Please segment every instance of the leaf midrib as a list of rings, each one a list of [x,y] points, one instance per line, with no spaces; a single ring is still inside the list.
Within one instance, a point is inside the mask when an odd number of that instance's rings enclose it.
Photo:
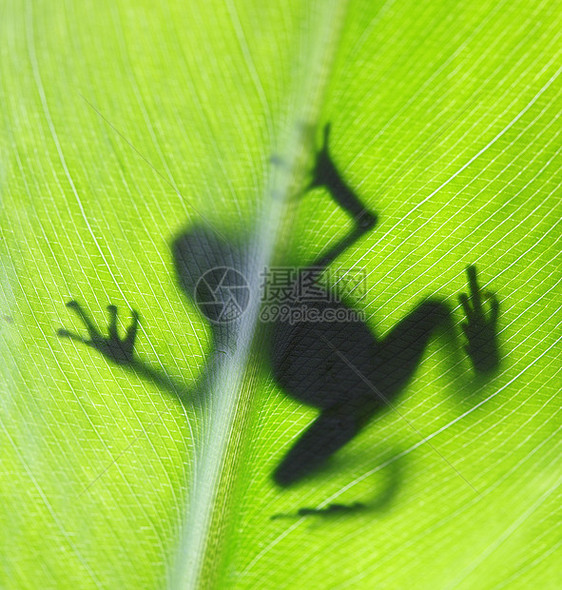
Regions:
[[[229,502],[228,487],[224,486],[223,472],[228,475],[233,471],[227,467],[235,463],[237,447],[233,433],[235,425],[244,424],[254,397],[251,384],[245,382],[245,377],[251,372],[252,346],[256,333],[260,301],[256,297],[244,314],[234,353],[230,361],[224,364],[214,384],[213,390],[208,392],[209,398],[221,400],[219,404],[213,403],[203,434],[196,448],[196,468],[189,493],[188,506],[184,520],[181,537],[172,574],[172,589],[214,588],[219,571],[220,553],[225,541],[222,535],[229,511],[237,509]],[[294,114],[292,128],[279,132],[276,154],[281,155],[270,167],[270,178],[263,196],[264,209],[251,253],[252,267],[248,269],[250,287],[254,293],[259,292],[259,270],[270,265],[276,259],[280,243],[284,249],[291,240],[289,217],[294,213],[290,206],[291,196],[303,186],[308,163],[314,150],[314,130],[318,127],[348,7],[348,0],[327,0],[317,23],[314,41],[308,45],[311,49],[306,61],[307,65],[306,86],[297,86],[294,91],[298,96],[300,110]]]

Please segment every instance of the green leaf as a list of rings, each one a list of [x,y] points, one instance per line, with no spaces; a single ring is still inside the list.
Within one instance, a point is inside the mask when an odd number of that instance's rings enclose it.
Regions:
[[[562,14],[557,3],[495,0],[374,2],[370,0],[151,2],[140,0],[44,2],[7,0],[0,5],[1,38],[0,193],[1,197],[0,292],[0,586],[5,589],[52,588],[557,588],[558,551],[560,335],[560,35]],[[456,333],[464,317],[457,295],[467,290],[465,268],[475,263],[480,282],[498,296],[500,368],[491,378],[477,378],[460,346],[455,354],[443,338],[432,339],[412,380],[391,407],[378,415],[320,471],[287,488],[278,487],[271,476],[288,450],[319,412],[289,396],[270,375],[256,296],[232,328],[220,361],[215,346],[219,334],[176,280],[172,244],[179,235],[196,227],[248,246],[247,278],[254,294],[266,265],[307,265],[352,228],[350,218],[322,188],[306,191],[324,124],[331,122],[330,151],[346,182],[378,217],[378,226],[334,262],[326,281],[363,272],[365,289],[346,292],[348,304],[364,313],[370,330],[382,337],[428,295],[442,298],[452,309]],[[106,305],[118,306],[120,331],[128,327],[130,309],[142,316],[135,353],[151,374],[109,362],[98,351],[56,335],[61,328],[84,334],[84,327],[65,305],[71,299],[81,303],[101,329],[107,324]],[[363,510],[337,511],[332,505],[365,506]],[[184,404],[167,391],[175,387],[184,395]]]

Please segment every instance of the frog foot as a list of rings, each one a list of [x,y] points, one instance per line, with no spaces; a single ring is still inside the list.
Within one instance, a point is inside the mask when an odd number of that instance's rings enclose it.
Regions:
[[[132,312],[132,321],[130,326],[127,330],[124,339],[119,336],[117,328],[117,307],[113,305],[108,305],[107,308],[110,317],[108,327],[108,336],[105,336],[100,333],[82,307],[78,302],[71,300],[66,305],[76,313],[84,325],[89,335],[89,339],[84,338],[65,329],[59,329],[58,334],[60,337],[67,338],[80,342],[97,350],[109,360],[120,365],[125,365],[133,363],[134,346],[139,324],[139,314],[135,311]]]
[[[495,294],[489,291],[482,291],[477,282],[476,267],[472,265],[467,268],[469,288],[469,296],[463,293],[459,295],[459,299],[466,315],[466,321],[461,326],[467,340],[465,349],[471,360],[476,372],[481,374],[489,373],[497,368],[500,361],[497,338],[497,323],[499,312],[499,303]],[[484,301],[488,304],[489,310],[484,309]]]

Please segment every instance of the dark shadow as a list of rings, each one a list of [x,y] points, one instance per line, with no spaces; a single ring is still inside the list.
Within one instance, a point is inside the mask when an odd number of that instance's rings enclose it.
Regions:
[[[146,363],[133,353],[139,326],[139,314],[133,310],[131,323],[123,338],[117,333],[117,307],[108,305],[109,321],[106,336],[95,326],[87,313],[77,301],[70,301],[66,305],[75,312],[83,324],[88,334],[86,338],[63,329],[58,330],[58,335],[84,344],[97,350],[110,361],[132,371],[140,377],[148,380],[170,393],[186,406],[202,405],[222,364],[231,355],[239,324],[232,311],[226,319],[221,314],[228,306],[229,302],[220,296],[227,294],[229,285],[223,279],[235,278],[239,283],[244,281],[245,250],[233,240],[228,242],[207,228],[196,226],[178,235],[171,244],[177,281],[187,298],[195,302],[209,321],[212,333],[210,349],[200,376],[195,384],[188,385],[178,380],[166,371]],[[242,305],[249,302],[242,297]]]
[[[270,357],[273,374],[288,395],[306,404],[320,409],[320,415],[289,450],[274,474],[275,482],[281,486],[288,486],[321,468],[332,455],[357,435],[375,414],[393,406],[394,401],[412,378],[431,337],[439,332],[452,334],[453,330],[450,308],[442,301],[435,299],[422,301],[380,341],[360,318],[354,318],[346,304],[327,291],[324,299],[306,303],[307,317],[297,320],[290,313],[276,321],[271,334]],[[311,187],[325,187],[335,202],[352,216],[355,227],[303,271],[309,273],[308,281],[314,281],[333,260],[347,250],[374,227],[377,218],[364,207],[359,198],[342,179],[328,151],[329,126],[325,128],[324,146],[318,155]],[[473,266],[468,269],[470,297],[460,296],[468,321],[463,326],[468,342],[466,349],[477,372],[488,372],[497,367],[499,356],[490,356],[491,345],[496,342],[495,324],[498,310],[497,300],[493,299],[491,317],[487,319],[482,310],[480,291],[476,281],[476,270]]]
[[[205,317],[209,320],[213,336],[214,348],[218,350],[229,350],[239,327],[239,321],[249,303],[250,296],[247,275],[248,256],[246,246],[238,243],[233,239],[227,241],[204,226],[193,226],[178,236],[172,243],[172,250],[177,280],[186,297],[194,302]]]
[[[389,463],[387,467],[384,471],[387,478],[384,489],[378,493],[375,499],[370,501],[356,501],[349,504],[337,503],[332,503],[327,506],[320,508],[303,507],[299,509],[294,513],[281,513],[270,516],[270,520],[287,519],[291,519],[310,516],[330,519],[334,517],[348,516],[367,513],[381,512],[389,509],[399,490],[402,479],[402,468],[401,463],[404,459],[403,457]]]
[[[277,380],[288,394],[302,402],[321,409],[320,415],[294,445],[275,472],[275,480],[281,486],[289,485],[320,467],[334,453],[353,438],[377,413],[391,407],[395,399],[403,390],[414,374],[429,340],[438,330],[451,329],[450,310],[443,302],[429,300],[420,304],[389,333],[384,340],[378,340],[362,321],[281,323],[272,336],[272,369]],[[326,311],[325,305],[318,305],[318,312]],[[331,303],[341,309],[343,303]]]
[[[355,502],[351,504],[332,503],[325,507],[321,508],[311,508],[305,507],[298,509],[296,513],[282,513],[276,514],[270,517],[271,520],[275,520],[287,518],[298,518],[307,516],[330,517],[354,514],[366,511],[367,507],[364,503],[359,502]]]
[[[430,339],[439,333],[450,336],[453,332],[450,308],[439,299],[424,299],[382,339],[376,337],[363,320],[326,288],[323,297],[306,303],[306,316],[296,320],[291,313],[277,318],[269,325],[268,358],[274,376],[287,395],[321,410],[319,415],[283,458],[273,476],[279,486],[288,486],[318,471],[334,453],[351,440],[378,413],[389,408],[394,410],[394,402],[414,375]],[[139,319],[136,311],[125,337],[120,337],[117,331],[117,310],[113,305],[108,307],[110,316],[107,336],[100,333],[77,302],[72,301],[67,304],[80,318],[90,337],[85,338],[62,329],[58,335],[81,342],[96,349],[112,362],[129,369],[172,393],[185,405],[203,404],[216,376],[224,362],[234,351],[241,318],[251,296],[246,278],[249,262],[248,249],[234,240],[224,239],[206,228],[194,226],[173,239],[172,249],[177,281],[188,298],[193,300],[209,321],[212,332],[211,349],[198,382],[189,387],[173,379],[164,371],[152,367],[133,354]],[[307,280],[315,284],[323,272],[336,258],[356,244],[374,228],[377,219],[341,177],[328,151],[329,126],[325,127],[323,146],[317,157],[310,188],[324,187],[337,204],[350,214],[354,227],[299,273],[307,273]],[[500,363],[495,329],[500,305],[493,294],[481,291],[477,283],[475,266],[467,268],[469,283],[469,295],[461,295],[461,302],[467,318],[463,328],[467,341],[466,350],[477,374],[491,374]],[[289,295],[283,303],[289,311],[296,309],[297,302]],[[336,505],[325,509],[334,514],[347,510],[344,506]],[[490,312],[483,311],[483,300],[490,301]],[[353,510],[363,509],[361,505],[354,505]]]
[[[430,339],[440,333],[451,342],[453,329],[450,308],[442,301],[431,299],[420,303],[380,341],[361,320],[278,322],[271,335],[271,365],[274,376],[287,394],[306,404],[320,409],[320,415],[302,435],[285,456],[273,475],[279,486],[287,486],[320,469],[334,453],[356,436],[375,415],[388,409],[393,409],[396,398],[404,390],[415,373]],[[471,317],[467,318],[467,351],[478,374],[489,374],[497,368],[500,359],[489,355],[490,347],[496,342],[494,312],[491,320],[474,328]],[[329,309],[345,311],[345,303],[334,301],[330,303],[316,302],[307,305],[315,311],[314,317],[320,317]]]
[[[482,292],[477,283],[477,268],[473,265],[467,268],[470,297],[465,294],[460,294],[459,299],[466,315],[466,321],[461,326],[467,341],[465,349],[472,362],[477,375],[488,375],[496,371],[499,366],[500,360],[497,332],[497,323],[499,315],[499,302],[495,294],[489,291]],[[484,311],[484,301],[488,301],[490,308],[489,313]]]

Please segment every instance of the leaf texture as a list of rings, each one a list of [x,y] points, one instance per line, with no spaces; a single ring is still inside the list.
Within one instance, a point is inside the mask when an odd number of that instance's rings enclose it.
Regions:
[[[555,588],[557,584],[560,427],[560,36],[562,13],[557,2],[339,0],[271,2],[244,0],[190,2],[5,0],[1,5],[0,224],[0,452],[0,586],[7,589],[94,588]],[[466,290],[465,267],[476,264],[482,283],[499,297],[500,370],[488,380],[476,378],[462,349],[453,359],[443,339],[433,339],[403,395],[331,459],[328,468],[284,490],[271,477],[284,455],[319,412],[289,397],[274,380],[264,355],[257,297],[226,335],[213,327],[177,281],[173,242],[194,227],[244,247],[246,277],[255,295],[266,265],[307,264],[348,231],[351,222],[322,189],[305,191],[324,124],[331,122],[330,151],[345,180],[380,219],[376,229],[333,263],[331,277],[363,276],[365,289],[348,292],[348,303],[364,313],[370,330],[383,337],[426,296],[442,297],[451,307],[457,333],[464,318],[457,295]],[[58,337],[58,329],[84,330],[64,304],[77,299],[102,329],[107,323],[107,304],[119,309],[119,331],[127,327],[132,309],[141,314],[136,354],[170,383],[185,383],[185,404],[142,375],[107,362],[96,350]],[[332,506],[363,506],[367,509],[341,513]],[[218,340],[229,345],[216,364]]]

